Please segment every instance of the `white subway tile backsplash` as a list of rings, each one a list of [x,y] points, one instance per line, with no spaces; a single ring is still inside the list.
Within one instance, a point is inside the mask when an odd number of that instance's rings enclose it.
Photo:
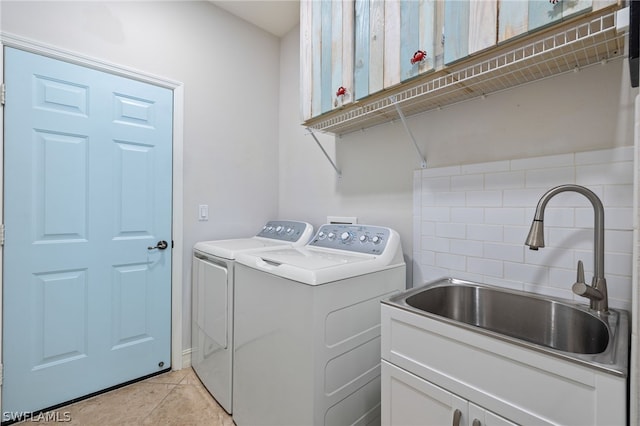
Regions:
[[[451,253],[455,254],[478,257],[482,257],[483,255],[484,243],[481,241],[474,241],[466,239],[465,240],[451,239],[449,248]]]
[[[450,177],[446,176],[444,177],[437,177],[423,178],[422,183],[422,193],[425,194],[440,192],[450,190]]]
[[[541,268],[536,265],[530,265],[519,262],[504,262],[504,275],[509,278],[523,283],[535,282],[541,284],[547,285],[549,281],[548,268]]]
[[[452,254],[446,253],[436,253],[436,264],[441,267],[455,270],[464,271],[466,267],[466,261],[467,257],[459,255]]]
[[[426,236],[427,237],[422,237],[421,242],[421,250],[429,250],[439,252],[445,252],[445,253],[450,251],[450,240],[447,238],[440,238],[436,237]]]
[[[492,207],[498,207],[502,206],[502,192],[495,190],[493,191],[470,191],[466,193],[467,206]]]
[[[601,185],[628,184],[633,181],[633,162],[619,162],[617,163],[612,163],[585,165],[576,167],[576,183],[583,186],[594,185]]]
[[[423,221],[421,222],[420,235],[423,236],[435,236],[435,222],[431,221]]]
[[[511,172],[503,172],[488,174],[485,175],[485,189],[490,190],[502,189],[525,188],[525,175],[524,171],[513,171]]]
[[[465,206],[466,202],[466,197],[464,192],[435,192],[435,206]]]
[[[535,208],[539,199],[544,193],[546,190],[541,188],[527,189],[520,188],[518,189],[508,189],[503,191],[503,202],[502,206],[507,207],[529,207],[533,206]]]
[[[485,223],[489,224],[512,225],[525,225],[525,208],[485,208]]]
[[[559,168],[548,168],[531,170],[527,170],[525,179],[527,188],[542,188],[543,192],[552,187],[575,181],[575,169],[572,167],[563,167]]]
[[[529,233],[530,225],[524,226],[504,226],[503,233],[503,242],[513,244],[520,244],[523,246],[526,239]]]
[[[487,174],[492,173],[508,171],[510,170],[510,161],[498,161],[496,162],[492,162],[472,164],[462,165],[461,168],[461,174],[474,174],[483,173]]]
[[[471,175],[452,176],[450,181],[451,187],[450,186],[451,191],[480,191],[484,189],[484,174],[473,174]]]
[[[625,146],[616,148],[583,152],[575,153],[575,165],[608,163],[619,162],[627,162],[633,160],[633,146]]]
[[[535,265],[562,268],[572,268],[574,265],[573,250],[557,249],[544,248],[536,251],[534,250],[525,250],[525,263]]]
[[[633,226],[633,209],[630,207],[619,208],[615,207],[611,208],[605,207],[605,212],[604,216],[605,222],[605,229],[614,229],[618,230],[631,229]],[[587,227],[592,228],[594,224],[594,214],[592,208],[575,208],[575,227]]]
[[[557,155],[511,160],[511,170],[528,170],[559,167],[568,166],[573,166],[574,162],[574,154],[561,154]]]
[[[630,185],[608,185],[604,187],[604,195],[602,201],[606,206],[617,207],[633,207],[633,185],[629,184]]]
[[[504,227],[496,225],[489,225],[483,224],[479,225],[471,224],[467,224],[467,237],[469,240],[488,241],[503,241],[504,231]]]
[[[458,223],[436,223],[436,236],[444,238],[457,238],[462,239],[466,237],[466,225]]]
[[[630,304],[633,233],[633,146],[613,149],[438,168],[419,171],[414,174],[414,215],[415,237],[414,258],[419,260],[414,268],[415,285],[446,276],[512,288],[572,299],[571,286],[576,278],[576,264],[579,258],[583,260],[588,281],[593,273],[593,210],[589,201],[582,195],[570,192],[558,194],[548,204],[545,213],[545,231],[546,247],[532,252],[524,244],[539,199],[549,188],[566,183],[583,184],[600,196],[605,208],[605,271],[610,284],[611,306],[623,307]],[[579,303],[586,303],[583,298],[578,297]]]
[[[495,260],[481,258],[469,257],[467,260],[467,270],[468,272],[502,278],[503,276],[503,262]]]
[[[450,212],[451,222],[474,223],[484,223],[484,208],[468,207],[453,207]]]
[[[544,218],[545,226],[550,227],[575,227],[575,209],[571,208],[558,208],[548,207],[545,211]],[[532,221],[535,213],[529,217]]]
[[[524,245],[520,245],[484,242],[483,258],[515,262],[524,262]]]
[[[632,271],[632,255],[628,253],[605,253],[605,272],[618,275],[631,275]]]
[[[448,207],[444,207],[422,206],[422,220],[435,221],[439,221],[441,222],[450,220],[450,210]]]
[[[628,252],[629,247],[632,247],[633,241],[633,232],[630,228],[629,230],[605,230],[605,250],[608,252]]]

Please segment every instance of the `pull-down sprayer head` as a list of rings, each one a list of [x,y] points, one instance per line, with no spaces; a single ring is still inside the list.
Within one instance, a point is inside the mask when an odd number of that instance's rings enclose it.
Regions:
[[[544,238],[544,224],[543,220],[534,219],[531,226],[529,233],[526,239],[525,244],[532,250],[537,250],[541,248],[545,247]]]

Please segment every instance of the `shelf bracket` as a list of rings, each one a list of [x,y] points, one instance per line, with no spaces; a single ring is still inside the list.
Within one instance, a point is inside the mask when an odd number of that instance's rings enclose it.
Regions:
[[[396,96],[390,96],[389,99],[396,109],[396,110],[407,133],[412,141],[418,157],[419,158],[420,166],[423,169],[427,168],[427,164],[425,158],[421,152],[414,136],[407,124],[406,119],[399,105],[396,100]]]
[[[324,155],[330,163],[334,169],[338,177],[339,178],[343,177],[341,172],[337,167],[333,160],[331,159],[326,151],[319,141],[312,128],[308,127],[306,128],[309,132],[309,133],[313,138],[318,146],[322,151]]]

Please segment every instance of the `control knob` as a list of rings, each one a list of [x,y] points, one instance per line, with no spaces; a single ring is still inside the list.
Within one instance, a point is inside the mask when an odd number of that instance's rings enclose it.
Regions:
[[[344,243],[346,243],[352,240],[353,236],[354,235],[349,232],[345,231],[340,236],[341,241]]]
[[[366,235],[362,235],[359,237],[359,241],[362,243],[366,243],[368,241],[368,237]]]
[[[284,227],[280,225],[278,225],[275,229],[276,233],[281,233],[283,231]]]
[[[331,232],[327,235],[327,238],[330,240],[334,240],[336,237],[335,233]]]
[[[289,234],[293,233],[294,229],[293,231],[293,228],[289,227],[286,229],[286,233]]]
[[[375,244],[379,244],[382,240],[379,236],[373,236],[371,239],[371,241]]]
[[[322,231],[321,230],[318,234],[318,238],[321,239],[321,240],[326,238],[326,234]]]

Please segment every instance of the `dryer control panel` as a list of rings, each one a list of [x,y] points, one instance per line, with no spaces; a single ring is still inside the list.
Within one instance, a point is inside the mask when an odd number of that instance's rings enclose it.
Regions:
[[[312,232],[312,226],[306,222],[290,221],[269,221],[256,236],[290,242],[296,242],[301,238],[306,235],[306,240],[308,240]]]
[[[337,249],[369,254],[379,255],[385,250],[390,234],[390,229],[383,227],[364,225],[336,224],[325,224],[320,227],[313,239],[309,242],[308,246],[312,246]]]

